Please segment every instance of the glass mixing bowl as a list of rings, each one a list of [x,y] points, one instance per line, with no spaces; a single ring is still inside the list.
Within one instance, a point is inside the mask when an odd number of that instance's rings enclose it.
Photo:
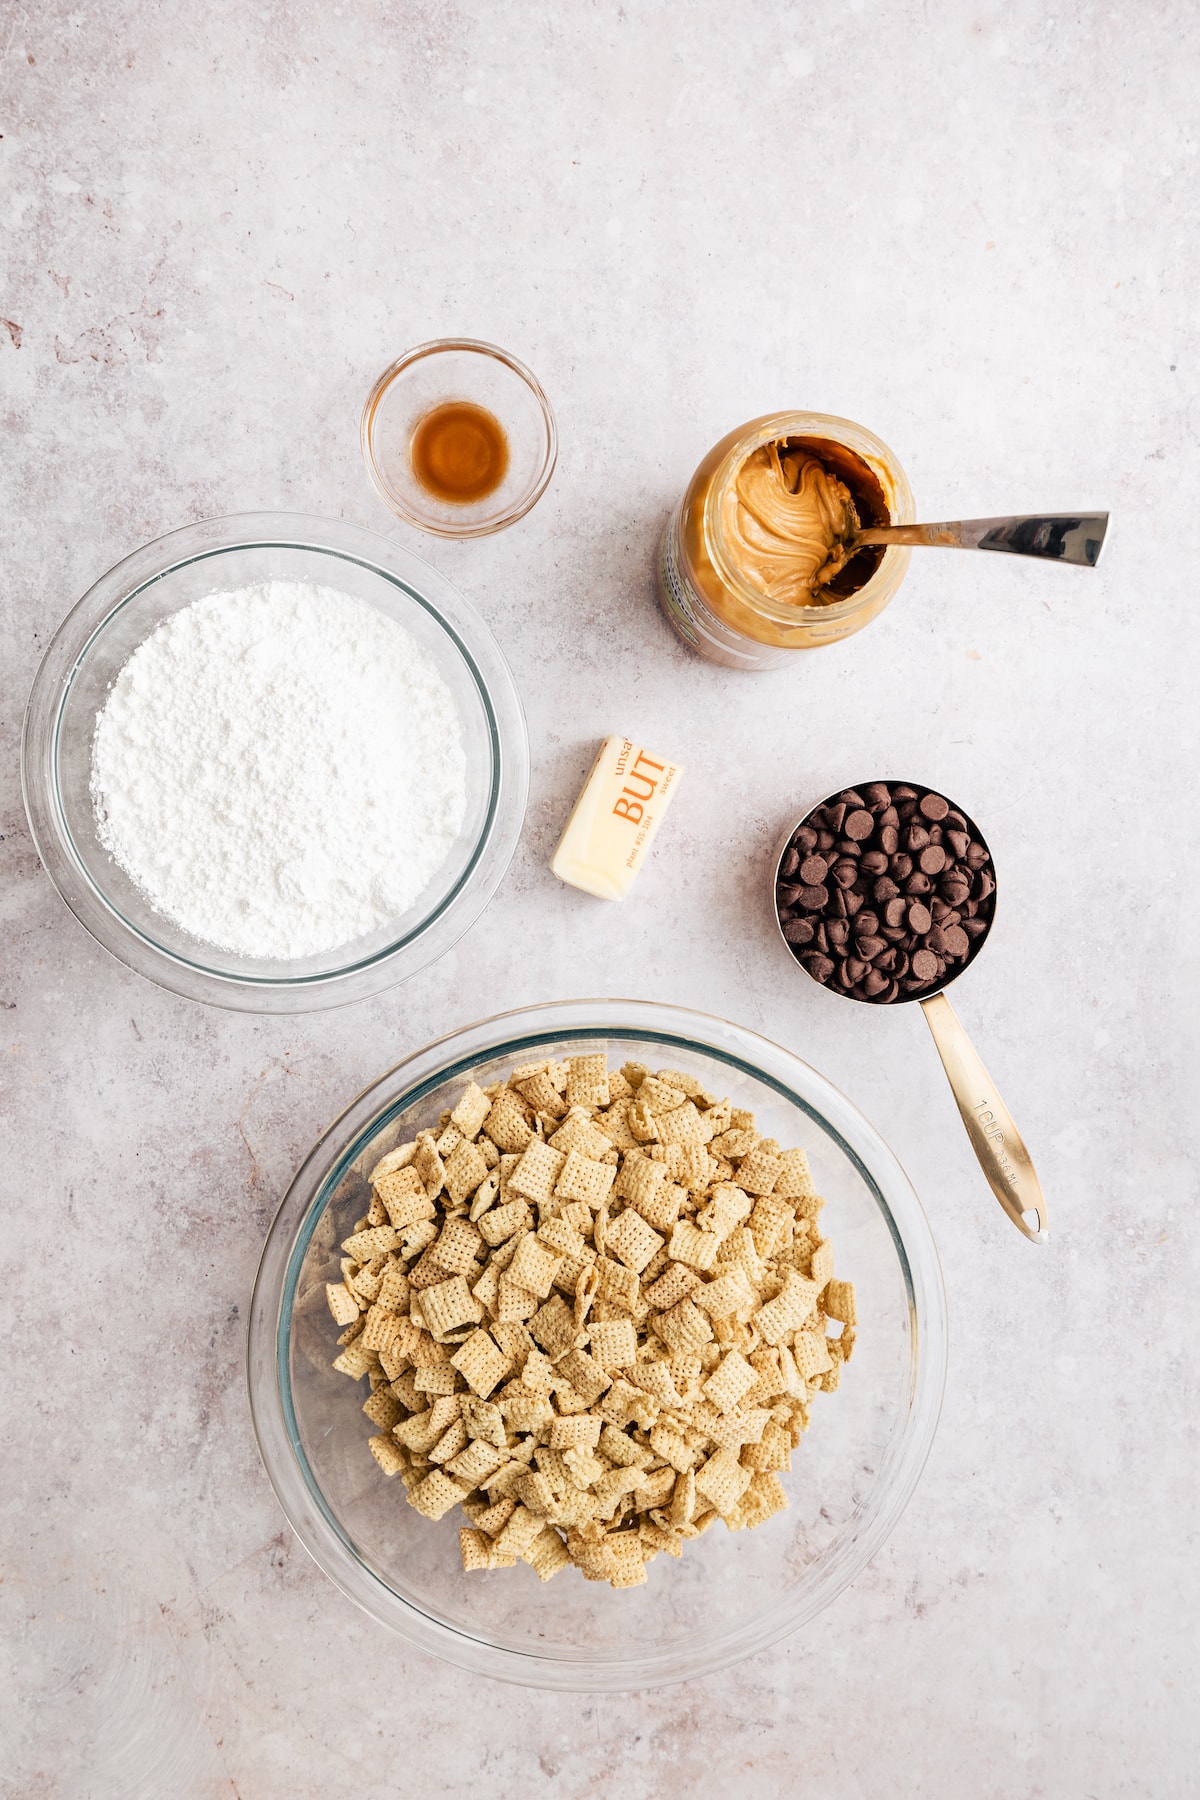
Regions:
[[[946,1310],[940,1270],[927,1219],[901,1167],[876,1131],[837,1089],[796,1056],[744,1029],[698,1012],[632,1000],[582,1000],[531,1007],[471,1025],[409,1056],[359,1096],[318,1142],[294,1178],[270,1230],[256,1282],[249,1325],[248,1374],[253,1421],[267,1474],[298,1537],[322,1569],[371,1615],[412,1643],[472,1672],[544,1688],[607,1691],[639,1688],[705,1675],[764,1648],[814,1618],[862,1569],[887,1537],[915,1488],[936,1428],[946,1367]],[[602,1050],[610,1057],[693,1071],[711,1090],[753,1110],[766,1133],[806,1149],[826,1204],[821,1225],[835,1246],[839,1276],[855,1281],[860,1322],[855,1352],[837,1392],[816,1397],[811,1425],[784,1480],[791,1506],[758,1529],[731,1534],[718,1524],[676,1559],[657,1557],[644,1587],[618,1592],[566,1569],[544,1586],[527,1566],[467,1577],[460,1569],[456,1514],[433,1524],[407,1505],[402,1485],[384,1478],[366,1447],[374,1428],[360,1411],[365,1389],[330,1368],[338,1334],[326,1305],[325,1282],[340,1279],[340,1243],[367,1207],[367,1172],[388,1149],[436,1120],[470,1078],[485,1084],[524,1060]]]
[[[524,714],[511,672],[489,628],[450,583],[422,560],[372,532],[338,521],[271,513],[226,517],[182,528],[137,550],[102,577],[68,615],[47,649],[31,690],[22,742],[22,782],[31,830],[45,869],[71,910],[98,941],[136,971],[185,996],[243,1011],[294,1013],[364,998],[400,981],[443,954],[474,921],[497,889],[517,842],[526,805],[529,759]],[[274,578],[322,584],[367,602],[398,621],[431,654],[454,699],[462,725],[468,788],[465,821],[444,865],[410,910],[353,944],[301,960],[278,962],[250,958],[204,945],[155,910],[100,842],[89,786],[95,720],[122,665],[161,622],[204,595]]]

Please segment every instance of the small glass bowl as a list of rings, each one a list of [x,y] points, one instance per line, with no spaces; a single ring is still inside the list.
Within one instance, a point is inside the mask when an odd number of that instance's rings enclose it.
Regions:
[[[371,480],[384,501],[399,517],[421,529],[444,537],[469,538],[497,532],[523,517],[546,491],[557,457],[557,430],[550,403],[530,369],[496,346],[477,340],[445,339],[422,344],[406,352],[382,373],[367,398],[360,424],[361,448]],[[422,487],[413,470],[409,447],[416,426],[433,408],[452,401],[467,401],[494,414],[508,438],[508,467],[499,488],[476,502],[461,504],[442,501]]]
[[[297,1013],[365,998],[409,976],[450,949],[495,893],[515,847],[526,807],[529,757],[524,717],[514,679],[489,629],[451,584],[419,558],[375,534],[345,523],[287,514],[252,514],[207,521],[177,530],[133,553],[105,574],[75,606],[49,645],[30,692],[22,740],[22,784],[31,831],[47,873],[69,907],[96,939],[128,966],[176,993],[243,1012]],[[460,714],[467,769],[467,806],[464,824],[445,864],[408,912],[351,945],[301,960],[275,962],[242,956],[201,943],[156,911],[100,841],[89,785],[95,720],[123,663],[160,623],[205,594],[277,578],[325,585],[365,601],[402,624],[434,659]]]
[[[872,1126],[836,1088],[796,1056],[742,1028],[691,1010],[606,998],[537,1005],[468,1026],[412,1055],[361,1093],[315,1145],[289,1187],[267,1238],[251,1304],[247,1376],[253,1420],[266,1472],[296,1533],[316,1562],[350,1598],[409,1642],[475,1674],[558,1690],[620,1691],[704,1676],[765,1648],[815,1618],[866,1565],[890,1533],[916,1486],[936,1429],[947,1363],[946,1306],[939,1265],[927,1219],[899,1163]],[[340,1280],[340,1244],[366,1209],[369,1171],[384,1153],[436,1119],[472,1078],[485,1085],[526,1060],[600,1051],[616,1064],[628,1059],[693,1072],[712,1090],[753,1111],[763,1132],[805,1148],[827,1205],[821,1221],[836,1249],[839,1276],[855,1281],[859,1319],[856,1349],[836,1394],[819,1396],[786,1486],[791,1507],[759,1528],[731,1535],[718,1525],[675,1560],[656,1558],[644,1587],[618,1593],[566,1569],[545,1587],[528,1567],[466,1576],[460,1568],[456,1515],[434,1524],[407,1505],[401,1483],[386,1481],[367,1449],[374,1428],[361,1413],[362,1392],[331,1368],[338,1334],[326,1303],[325,1282]]]

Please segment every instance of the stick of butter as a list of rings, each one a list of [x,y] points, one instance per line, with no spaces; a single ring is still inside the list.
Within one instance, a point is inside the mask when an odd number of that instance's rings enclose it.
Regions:
[[[605,738],[584,787],[572,811],[549,867],[561,880],[603,899],[624,900],[647,854],[683,771],[682,766],[660,760],[621,735]]]

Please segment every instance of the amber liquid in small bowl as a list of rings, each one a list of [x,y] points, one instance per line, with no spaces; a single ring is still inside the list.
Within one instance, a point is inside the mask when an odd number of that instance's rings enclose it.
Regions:
[[[476,503],[494,492],[502,484],[509,465],[508,439],[498,419],[488,409],[468,401],[447,401],[424,415],[413,430],[409,453],[413,473],[423,489],[445,503],[466,505]]]

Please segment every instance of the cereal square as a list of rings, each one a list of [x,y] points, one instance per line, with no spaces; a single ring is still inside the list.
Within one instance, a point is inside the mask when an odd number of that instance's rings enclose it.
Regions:
[[[637,1334],[631,1319],[594,1323],[590,1329],[589,1353],[605,1372],[630,1366],[635,1362],[637,1351]]]
[[[713,1332],[708,1319],[687,1297],[672,1308],[652,1317],[653,1330],[672,1351],[684,1353],[697,1350],[713,1340]]]
[[[488,1166],[481,1150],[473,1143],[465,1139],[460,1142],[447,1159],[445,1165],[445,1188],[453,1204],[459,1204],[473,1195],[488,1175]]]
[[[450,1115],[450,1123],[454,1125],[465,1139],[474,1139],[480,1130],[492,1104],[476,1082],[471,1082],[460,1097]]]
[[[386,1476],[391,1477],[400,1472],[406,1467],[407,1459],[405,1451],[395,1441],[391,1436],[373,1436],[368,1442],[368,1447]]]
[[[853,1283],[839,1280],[830,1280],[825,1290],[823,1302],[824,1308],[829,1317],[839,1321],[848,1327],[854,1327],[857,1322],[855,1291]]]
[[[585,1106],[606,1107],[611,1103],[606,1056],[602,1053],[574,1056],[567,1059],[566,1099],[569,1106]]]
[[[658,1130],[659,1139],[663,1144],[706,1145],[711,1135],[711,1128],[702,1118],[692,1101],[688,1100],[682,1105],[667,1113],[654,1115]]]
[[[833,1246],[827,1241],[823,1241],[812,1253],[810,1268],[811,1279],[822,1289],[826,1286],[833,1274],[834,1262]]]
[[[588,1405],[593,1405],[611,1384],[610,1378],[596,1360],[584,1351],[575,1349],[561,1359],[555,1367],[585,1399]]]
[[[539,1309],[529,1323],[530,1334],[553,1361],[575,1348],[578,1335],[573,1312],[558,1294],[553,1294]]]
[[[551,1201],[555,1186],[566,1160],[563,1152],[553,1149],[541,1139],[533,1138],[507,1181],[508,1192],[542,1204]]]
[[[523,1152],[534,1137],[527,1119],[526,1109],[518,1096],[509,1090],[505,1090],[496,1097],[484,1121],[483,1130],[501,1152]]]
[[[801,1149],[791,1149],[783,1152],[780,1157],[781,1168],[774,1191],[784,1197],[795,1198],[814,1196],[815,1191],[806,1153]]]
[[[627,1312],[635,1312],[641,1303],[640,1282],[636,1272],[605,1256],[599,1256],[594,1265],[598,1280],[598,1294],[603,1299]]]
[[[344,1327],[358,1318],[360,1308],[357,1301],[344,1284],[326,1283],[326,1295],[331,1314],[339,1327]]]
[[[475,1330],[451,1357],[450,1362],[462,1375],[468,1385],[479,1398],[486,1399],[508,1370],[508,1361],[485,1330]]]
[[[696,1471],[696,1491],[724,1516],[731,1514],[752,1480],[752,1471],[743,1468],[734,1452],[728,1449],[719,1449]]]
[[[703,1392],[725,1414],[737,1407],[744,1396],[756,1383],[758,1378],[755,1370],[736,1349],[731,1349],[723,1358],[717,1369],[703,1384]]]
[[[721,1242],[714,1234],[703,1231],[686,1221],[679,1221],[674,1227],[669,1243],[669,1254],[672,1260],[684,1263],[702,1272],[708,1271],[715,1261]]]
[[[531,1107],[537,1112],[545,1114],[556,1120],[563,1118],[568,1110],[567,1105],[544,1068],[518,1081],[514,1079],[513,1084]]]
[[[514,1199],[494,1208],[478,1221],[478,1229],[486,1243],[495,1248],[521,1231],[529,1229],[532,1224],[532,1215],[527,1203],[522,1199]]]
[[[663,1312],[673,1307],[689,1293],[702,1285],[701,1278],[696,1272],[682,1263],[672,1262],[667,1265],[665,1272],[644,1291],[644,1299],[653,1308]]]
[[[639,1275],[665,1241],[645,1221],[633,1207],[629,1207],[609,1226],[606,1236],[606,1253],[614,1254],[630,1269]]]
[[[470,1490],[439,1469],[435,1469],[408,1493],[409,1503],[430,1520],[439,1520],[466,1496]]]
[[[741,1160],[735,1177],[737,1184],[751,1194],[762,1195],[771,1193],[782,1172],[782,1158],[767,1151],[759,1143]]]
[[[425,1289],[421,1296],[421,1307],[428,1328],[435,1336],[440,1336],[460,1325],[479,1322],[483,1315],[481,1306],[470,1291],[463,1276],[458,1274]]]
[[[548,1443],[551,1448],[562,1450],[578,1448],[594,1448],[599,1439],[603,1421],[589,1413],[575,1416],[556,1418],[548,1427]]]
[[[561,1256],[542,1242],[535,1234],[528,1233],[521,1239],[504,1279],[509,1285],[521,1287],[542,1300],[548,1297]]]
[[[586,1203],[593,1212],[606,1200],[612,1188],[616,1171],[613,1166],[591,1158],[572,1148],[568,1153],[554,1190],[555,1196],[559,1199],[568,1202],[576,1201]]]

